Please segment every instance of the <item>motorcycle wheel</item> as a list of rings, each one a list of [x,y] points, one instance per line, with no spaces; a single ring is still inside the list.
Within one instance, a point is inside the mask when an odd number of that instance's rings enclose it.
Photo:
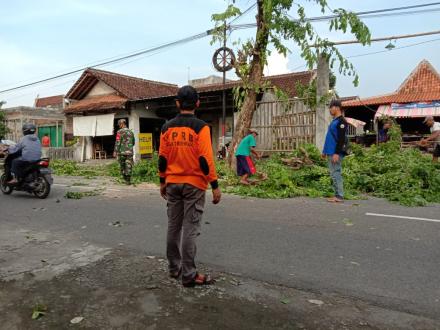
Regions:
[[[0,188],[3,194],[9,195],[10,194],[13,192],[13,187],[7,185],[6,182],[7,181],[6,174],[3,174],[0,179]]]
[[[46,179],[42,176],[38,176],[35,182],[36,187],[33,193],[35,196],[41,199],[43,199],[47,198],[49,194],[51,189],[50,185]]]

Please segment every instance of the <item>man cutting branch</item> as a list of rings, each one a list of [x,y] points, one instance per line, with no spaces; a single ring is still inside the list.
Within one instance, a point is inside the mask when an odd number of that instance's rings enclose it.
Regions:
[[[426,138],[421,140],[420,143],[422,145],[426,145],[430,142],[434,142],[433,162],[438,162],[438,158],[440,155],[440,124],[439,122],[435,122],[434,118],[431,116],[427,116],[424,121],[423,123],[427,125],[430,129],[431,134],[430,136]]]

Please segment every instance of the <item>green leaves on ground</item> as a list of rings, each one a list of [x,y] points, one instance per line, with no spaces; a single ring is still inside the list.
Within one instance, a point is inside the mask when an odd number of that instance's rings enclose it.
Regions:
[[[90,197],[99,195],[101,192],[101,190],[94,190],[92,191],[78,192],[70,191],[66,192],[65,196],[63,196],[67,199],[80,199],[84,197]]]
[[[119,165],[116,161],[110,164],[102,165],[90,165],[77,163],[73,161],[55,160],[51,162],[51,166],[55,174],[63,176],[82,176],[88,178],[106,176],[116,178],[122,182],[123,182],[120,175]],[[159,183],[157,164],[158,162],[158,157],[155,153],[151,159],[144,159],[134,165],[133,169],[132,182],[135,184],[145,182]]]
[[[36,320],[45,315],[47,311],[47,306],[42,304],[36,304],[33,309],[32,314],[32,319]]]
[[[440,203],[440,164],[433,164],[429,155],[422,154],[419,150],[413,149],[400,150],[394,141],[369,148],[353,145],[353,155],[346,157],[343,164],[344,185],[347,199],[353,199],[358,198],[365,194],[381,197],[408,206],[422,206],[428,203]],[[326,197],[331,196],[333,192],[331,182],[326,165],[326,161],[320,159],[319,151],[313,146],[309,145],[305,147],[315,164],[298,170],[289,169],[280,162],[281,156],[274,156],[268,160],[257,163],[258,170],[268,174],[268,179],[256,186],[239,186],[239,178],[222,163],[217,165],[224,191],[240,195],[264,198],[281,198],[301,196],[316,197]],[[298,156],[298,152],[294,152],[293,156]]]
[[[430,155],[423,154],[417,149],[400,150],[399,145],[395,140],[387,143],[369,148],[364,148],[353,144],[353,154],[344,159],[343,169],[345,192],[348,199],[360,198],[364,193],[409,206],[422,206],[428,203],[440,203],[440,164],[432,163]],[[300,196],[315,197],[330,197],[333,192],[326,161],[320,158],[320,153],[315,146],[311,145],[303,146],[315,164],[298,170],[294,170],[282,164],[281,158],[288,156],[301,157],[300,151],[295,151],[287,155],[275,155],[268,159],[257,163],[257,170],[268,174],[268,179],[256,185],[250,186],[243,186],[239,184],[239,179],[233,170],[229,169],[224,162],[218,162],[216,166],[223,191],[243,196],[266,198],[287,198]],[[119,168],[116,162],[109,165],[94,167],[89,167],[71,162],[54,161],[54,170],[57,175],[100,176],[108,176],[120,178]],[[134,166],[132,179],[133,183],[147,182],[158,183],[157,154],[151,159],[141,161]]]

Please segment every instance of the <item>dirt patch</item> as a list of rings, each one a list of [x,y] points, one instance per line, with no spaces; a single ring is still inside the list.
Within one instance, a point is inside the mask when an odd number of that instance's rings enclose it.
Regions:
[[[373,307],[361,302],[338,297],[318,295],[250,280],[237,275],[223,274],[214,274],[218,280],[216,285],[203,288],[185,289],[178,282],[167,277],[167,268],[165,260],[124,250],[116,250],[97,261],[65,272],[47,280],[37,280],[32,276],[7,282],[0,282],[0,315],[8,315],[3,321],[2,327],[6,329],[63,329],[73,327],[85,329],[350,329],[437,329],[440,324],[433,321],[404,314]],[[37,304],[42,304],[48,307],[47,313],[38,320],[31,319],[32,309]],[[69,322],[76,317],[85,318],[75,326]]]

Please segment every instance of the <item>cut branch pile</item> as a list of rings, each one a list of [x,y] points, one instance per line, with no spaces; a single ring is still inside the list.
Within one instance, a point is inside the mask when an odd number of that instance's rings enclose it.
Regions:
[[[311,160],[309,155],[307,151],[302,147],[298,149],[300,150],[301,155],[300,157],[282,158],[281,161],[284,165],[291,167],[293,169],[298,170],[306,166],[310,166],[314,164],[313,160]]]

